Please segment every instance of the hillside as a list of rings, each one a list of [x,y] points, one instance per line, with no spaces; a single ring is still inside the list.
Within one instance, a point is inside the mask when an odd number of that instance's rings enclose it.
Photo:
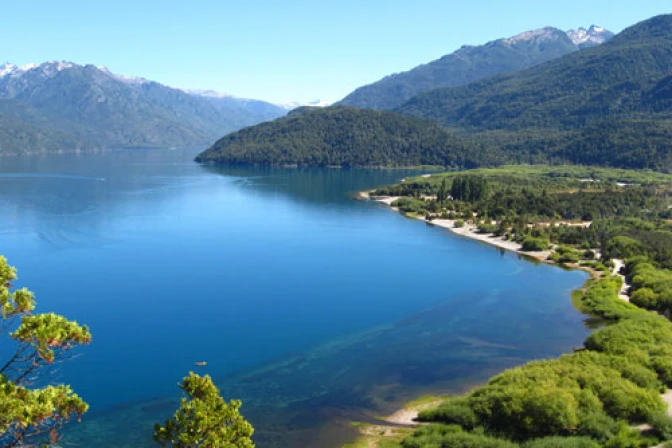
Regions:
[[[244,129],[226,136],[198,156],[196,160],[201,163],[280,165],[285,164],[323,166],[331,165],[346,166],[401,166],[434,165],[465,167],[471,166],[480,149],[468,145],[460,139],[453,136],[434,123],[392,113],[339,106],[322,109],[301,108],[280,119]]]
[[[556,163],[563,162],[633,168],[649,168],[665,171],[672,169],[672,74],[672,15],[655,17],[629,28],[605,44],[585,49],[523,71],[491,78],[462,87],[436,90],[416,97],[394,111],[399,113],[437,122],[447,130],[448,134],[426,122],[409,122],[396,115],[339,107],[319,111],[299,110],[285,119],[246,129],[226,137],[200,156],[200,161],[221,163],[336,165],[397,165],[436,164],[461,167],[488,166],[504,163]],[[431,136],[418,135],[419,126],[431,130]],[[421,145],[417,149],[406,145]]]
[[[372,84],[357,89],[342,100],[339,104],[365,108],[388,110],[401,105],[416,95],[440,88],[463,86],[479,80],[500,74],[513,72],[534,66],[600,43],[609,40],[614,34],[599,27],[592,27],[588,30],[582,29],[565,32],[555,28],[549,27],[526,32],[510,38],[496,40],[480,46],[464,46],[453,53],[405,72],[392,75]]]
[[[143,79],[125,78],[91,65],[82,66],[70,63],[51,62],[32,67],[20,68],[6,64],[0,68],[0,101],[10,102],[13,107],[0,107],[0,119],[4,124],[1,151],[5,153],[17,153],[39,151],[123,147],[197,146],[210,144],[218,137],[225,133],[283,115],[285,110],[277,106],[259,101],[230,98],[210,98],[191,94]]]
[[[608,42],[514,74],[502,75],[461,87],[437,90],[415,97],[395,111],[436,121],[448,128],[470,136],[490,146],[502,148],[505,157],[512,161],[565,161],[626,167],[643,167],[667,170],[672,168],[670,129],[669,73],[672,67],[672,15],[663,15],[647,20],[627,29]]]

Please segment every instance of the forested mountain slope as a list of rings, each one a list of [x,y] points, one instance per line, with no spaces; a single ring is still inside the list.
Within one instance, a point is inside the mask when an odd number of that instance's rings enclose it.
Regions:
[[[338,106],[323,109],[311,108],[299,109],[280,119],[244,129],[226,136],[198,156],[197,161],[207,163],[246,164],[277,164],[359,166],[412,166],[416,165],[473,166],[480,150],[447,132],[435,123],[393,113]]]
[[[456,130],[490,146],[501,148],[510,161],[539,161],[556,160],[627,167],[644,167],[668,170],[672,168],[671,149],[670,77],[672,66],[672,15],[663,15],[645,21],[627,29],[605,44],[568,55],[556,60],[519,72],[487,79],[462,87],[437,90],[415,97],[395,111],[436,121],[449,129]]]
[[[500,39],[478,46],[464,46],[458,50],[441,58],[414,68],[408,71],[388,76],[376,82],[359,88],[343,99],[339,104],[365,108],[388,110],[399,106],[416,95],[440,88],[461,86],[499,74],[513,72],[537,65],[576,51],[605,42],[613,37],[613,33],[601,28],[593,26],[588,30],[582,29],[565,32],[555,28],[548,27],[519,34],[510,38]]]

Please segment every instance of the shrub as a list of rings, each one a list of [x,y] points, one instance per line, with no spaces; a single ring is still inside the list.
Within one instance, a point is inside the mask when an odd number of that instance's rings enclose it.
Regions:
[[[649,423],[653,428],[655,435],[661,440],[672,440],[672,419],[665,413],[658,413],[653,416],[649,421]]]
[[[522,445],[522,448],[600,448],[600,444],[596,442],[596,441],[586,437],[546,437],[548,438],[536,439]]]
[[[437,422],[447,424],[456,424],[468,430],[475,428],[478,424],[478,420],[476,415],[465,399],[457,399],[445,402],[440,405],[436,409],[424,411],[419,414],[418,420],[424,422]]]
[[[583,253],[583,259],[588,260],[594,260],[596,256],[595,252],[592,250],[585,250]]]
[[[497,225],[490,223],[486,222],[481,224],[478,227],[478,233],[488,234],[495,233],[498,231],[499,227]]]
[[[402,443],[402,448],[425,448],[429,447],[446,448],[517,448],[520,446],[510,441],[495,438],[484,435],[452,431],[442,431],[433,425],[418,430],[412,436],[405,439]]]
[[[522,246],[522,251],[543,251],[549,248],[549,241],[541,238],[530,237],[526,237],[523,241]]]

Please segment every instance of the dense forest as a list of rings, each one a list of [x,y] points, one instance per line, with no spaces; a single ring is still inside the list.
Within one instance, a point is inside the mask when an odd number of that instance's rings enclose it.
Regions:
[[[470,136],[485,144],[498,148],[513,162],[565,161],[586,164],[667,170],[672,168],[670,152],[670,70],[672,66],[672,15],[663,15],[646,21],[627,29],[605,44],[578,52],[523,71],[491,78],[462,87],[436,90],[416,97],[397,109],[398,112],[437,121],[447,128]]]
[[[672,253],[671,193],[672,176],[655,172],[572,166],[512,166],[499,168],[435,174],[405,180],[399,184],[378,189],[370,194],[401,197],[392,204],[408,215],[430,221],[445,219],[459,227],[468,223],[482,233],[518,242],[522,250],[533,253],[545,250],[547,261],[591,270],[594,276],[582,290],[576,292],[575,303],[579,310],[602,319],[602,326],[588,337],[583,348],[557,359],[538,361],[506,371],[463,396],[452,398],[435,408],[421,413],[419,419],[432,424],[420,428],[399,443],[403,448],[430,447],[647,447],[672,438],[672,424],[660,394],[672,386]],[[615,259],[627,260],[621,273],[628,282],[631,304],[619,297],[623,278],[611,275]],[[646,423],[645,430],[634,426]],[[387,446],[399,446],[392,440]]]
[[[427,123],[405,120],[397,116],[337,107],[306,113],[296,113],[291,117],[260,125],[226,136],[199,157],[198,161],[245,164],[365,165],[442,165],[453,168],[500,165],[506,163],[571,163],[630,168],[648,168],[664,171],[672,169],[672,14],[653,18],[627,29],[605,44],[572,53],[526,70],[485,79],[466,86],[434,90],[413,98],[394,110],[398,113],[433,121],[444,127],[452,136]]]
[[[252,127],[227,135],[197,157],[198,162],[212,163],[276,165],[401,166],[432,165],[449,166],[459,168],[475,166],[481,149],[476,145],[472,145],[449,133],[435,123],[393,113],[339,106],[323,109],[303,108],[292,112],[286,117]]]

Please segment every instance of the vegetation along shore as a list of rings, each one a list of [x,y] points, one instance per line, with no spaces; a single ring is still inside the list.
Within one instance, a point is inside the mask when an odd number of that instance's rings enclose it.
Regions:
[[[586,339],[584,347],[557,359],[536,361],[507,370],[461,397],[430,397],[409,405],[379,425],[360,425],[362,436],[352,447],[639,447],[662,446],[672,438],[672,420],[669,415],[669,390],[672,386],[672,244],[670,201],[672,175],[643,171],[571,166],[507,166],[499,168],[432,174],[406,180],[362,195],[389,205],[410,217],[420,219],[465,236],[552,263],[591,270],[593,277],[572,297],[579,310],[600,320],[599,328]]]

